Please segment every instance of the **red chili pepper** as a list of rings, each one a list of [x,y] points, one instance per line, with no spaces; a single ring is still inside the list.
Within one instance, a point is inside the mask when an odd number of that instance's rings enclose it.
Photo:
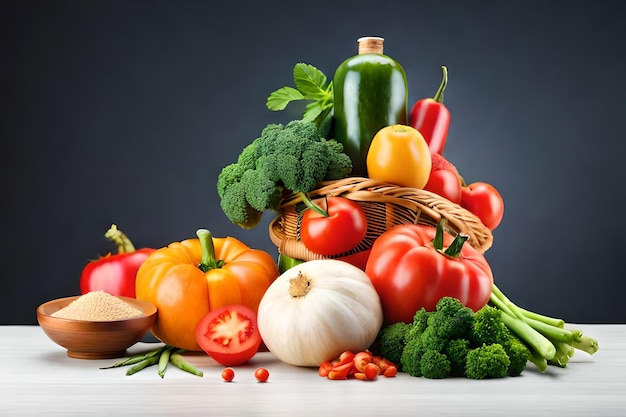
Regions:
[[[156,249],[148,248],[144,248],[136,250],[130,239],[113,224],[109,230],[105,233],[105,237],[113,241],[118,246],[118,254],[112,254],[110,253],[94,261],[89,262],[83,269],[80,280],[80,290],[82,294],[92,291],[101,290],[113,295],[135,297],[135,281],[137,272],[140,266],[144,261]]]
[[[435,153],[443,154],[447,138],[450,122],[450,113],[447,107],[443,103],[444,93],[447,83],[447,68],[442,65],[443,77],[440,87],[433,98],[426,98],[418,100],[411,109],[410,116],[410,126],[418,130],[422,135],[428,144],[431,153]]]

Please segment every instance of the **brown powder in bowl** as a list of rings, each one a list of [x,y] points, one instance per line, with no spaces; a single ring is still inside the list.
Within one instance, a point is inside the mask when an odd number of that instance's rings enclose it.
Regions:
[[[85,321],[108,321],[128,319],[143,315],[142,311],[138,310],[119,298],[100,290],[86,293],[75,300],[65,307],[50,315],[54,317]]]

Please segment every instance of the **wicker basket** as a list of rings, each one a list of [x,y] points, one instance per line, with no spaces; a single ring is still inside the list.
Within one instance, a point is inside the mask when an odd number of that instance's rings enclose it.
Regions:
[[[365,237],[358,246],[349,253],[333,256],[339,257],[369,249],[377,237],[390,228],[399,224],[425,224],[436,226],[443,216],[446,220],[446,230],[453,235],[462,233],[468,236],[467,243],[482,253],[491,247],[493,239],[491,231],[474,215],[460,206],[429,191],[407,187],[403,187],[367,178],[351,177],[340,180],[323,182],[307,195],[312,199],[334,196],[340,196],[356,201],[363,209],[368,221],[368,229]],[[309,251],[301,241],[299,235],[301,215],[305,207],[299,194],[289,194],[282,199],[280,213],[269,225],[269,232],[272,242],[277,246],[280,253],[292,258],[307,260],[328,258]]]

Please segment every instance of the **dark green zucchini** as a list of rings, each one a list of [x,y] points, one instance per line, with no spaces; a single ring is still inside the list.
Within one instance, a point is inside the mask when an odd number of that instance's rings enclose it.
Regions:
[[[359,38],[359,54],[347,59],[338,66],[333,79],[334,89],[334,138],[344,146],[344,152],[350,156],[353,164],[352,176],[367,176],[366,158],[370,143],[376,133],[383,127],[396,124],[408,124],[408,86],[405,72],[401,65],[392,58],[383,54],[383,38]]]

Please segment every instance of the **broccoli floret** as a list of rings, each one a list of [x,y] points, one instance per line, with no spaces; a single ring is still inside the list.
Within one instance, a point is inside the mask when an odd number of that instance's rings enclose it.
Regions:
[[[420,340],[424,346],[424,349],[429,350],[443,351],[447,343],[448,339],[440,337],[435,327],[429,325],[420,336]]]
[[[451,374],[451,364],[446,355],[434,350],[426,350],[423,354],[420,361],[420,370],[423,377],[431,379],[441,379],[449,377]]]
[[[428,319],[432,312],[428,312],[423,307],[417,311],[414,316],[413,321],[413,328],[415,332],[419,332],[421,335],[428,325]]]
[[[263,129],[260,137],[244,148],[235,163],[224,167],[218,177],[217,188],[222,210],[232,222],[243,227],[254,227],[259,223],[264,210],[271,209],[277,210],[284,190],[305,193],[312,190],[318,182],[348,177],[352,168],[350,159],[343,151],[343,145],[333,140],[327,140],[320,136],[316,126],[311,122],[295,119],[284,126],[280,124],[270,124]]]
[[[239,182],[232,184],[222,192],[223,196],[220,201],[220,206],[225,213],[229,213],[229,217],[233,223],[237,224],[244,228],[253,227],[257,225],[261,219],[262,213],[254,209],[247,201],[245,195],[245,188],[243,183]]]
[[[472,379],[478,379],[501,378],[507,376],[508,370],[511,362],[503,346],[498,343],[488,345],[483,345],[469,351],[467,355],[466,372],[466,377]]]
[[[449,340],[454,339],[469,339],[474,322],[474,311],[463,305],[458,299],[451,297],[443,297],[436,303],[436,311],[428,317],[428,322],[429,328],[432,328],[438,337]]]
[[[400,364],[401,357],[405,344],[405,339],[408,332],[412,325],[402,322],[398,322],[393,324],[383,327],[379,333],[377,343],[378,353],[383,357],[396,364]]]
[[[246,146],[239,155],[237,159],[236,166],[237,164],[242,173],[243,172],[250,169],[255,169],[256,159],[257,159],[256,154],[256,147],[253,143]]]
[[[527,346],[512,333],[502,320],[502,311],[490,305],[486,305],[476,312],[474,316],[474,324],[472,332],[472,340],[477,346],[494,344],[495,343],[500,344],[504,349],[511,362],[508,371],[508,375],[513,376],[518,376],[523,372],[530,357],[530,352]]]
[[[465,374],[467,355],[470,350],[470,344],[468,340],[464,339],[455,339],[448,342],[444,350],[446,356],[450,362],[451,368],[451,376],[464,376]]]
[[[282,196],[282,190],[278,187],[276,187],[274,182],[267,177],[262,170],[250,169],[243,173],[240,183],[244,185],[246,200],[251,207],[259,212],[263,212],[266,207],[274,208],[277,207]]]
[[[425,350],[421,342],[421,338],[415,338],[410,340],[407,340],[400,359],[400,363],[402,371],[412,376],[417,377],[422,376],[421,371],[421,360]]]
[[[525,370],[527,363],[531,356],[531,352],[525,344],[515,336],[512,335],[503,345],[506,353],[510,360],[510,365],[507,372],[509,376],[519,376]]]
[[[503,344],[511,337],[511,333],[501,319],[502,312],[496,308],[489,305],[485,305],[474,314],[474,322],[472,332],[472,341],[478,346],[485,344],[489,344],[498,343]]]
[[[331,155],[334,155],[329,162],[327,170],[326,179],[339,179],[347,177],[352,171],[352,162],[349,156],[343,152],[343,145],[335,140],[331,139],[325,142],[328,147],[332,150]]]

